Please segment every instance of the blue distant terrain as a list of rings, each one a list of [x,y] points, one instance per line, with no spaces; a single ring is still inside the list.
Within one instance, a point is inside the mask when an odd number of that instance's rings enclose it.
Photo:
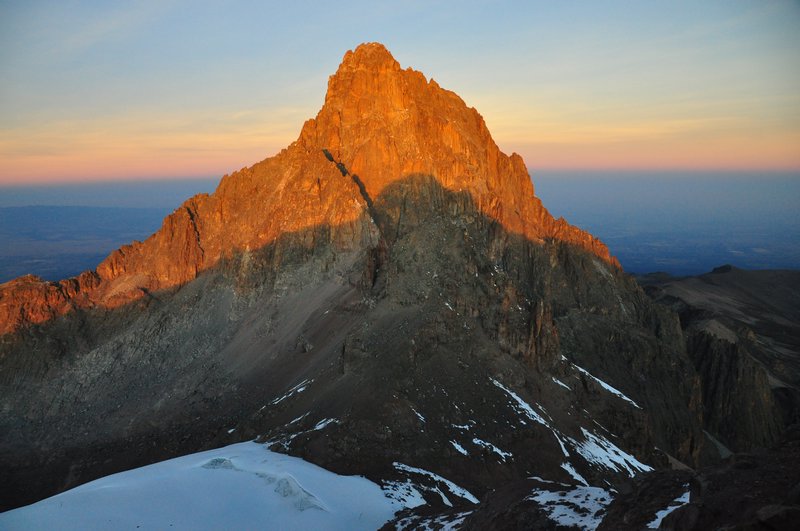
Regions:
[[[217,180],[154,181],[91,184],[0,188],[0,283],[27,274],[34,274],[49,280],[57,280],[74,276],[87,269],[94,269],[111,251],[134,240],[144,240],[159,228],[164,218],[185,200],[197,193],[214,191]]]
[[[609,173],[543,172],[532,176],[537,194],[554,217],[562,217],[602,239],[628,272],[639,274],[661,271],[676,275],[692,275],[707,272],[719,265],[730,264],[745,269],[800,269],[800,174],[734,174],[712,173],[692,174],[675,172],[616,175]]]
[[[576,172],[543,172],[532,175],[537,195],[554,216],[560,216],[601,238],[629,273],[640,274],[661,271],[676,275],[700,274],[724,263],[747,269],[800,269],[800,175],[770,175],[659,173],[615,175],[608,173]],[[193,194],[214,191],[217,179],[154,182],[150,181],[34,187],[0,188],[0,283],[31,272],[51,281],[69,277],[96,266],[109,252],[130,241],[145,239],[161,226],[162,219]]]

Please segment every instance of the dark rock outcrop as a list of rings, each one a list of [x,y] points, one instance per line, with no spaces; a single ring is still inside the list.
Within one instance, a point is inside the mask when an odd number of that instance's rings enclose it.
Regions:
[[[800,271],[746,271],[724,265],[705,275],[678,279],[667,276],[651,276],[640,279],[650,297],[679,314],[687,345],[687,350],[700,377],[702,388],[704,426],[724,455],[730,451],[747,451],[759,447],[768,447],[779,439],[784,426],[800,421]]]

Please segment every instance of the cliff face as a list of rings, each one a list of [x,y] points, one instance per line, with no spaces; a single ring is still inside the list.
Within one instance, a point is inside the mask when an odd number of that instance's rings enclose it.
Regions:
[[[553,238],[581,246],[613,265],[619,266],[601,241],[561,220],[554,220],[535,195],[525,164],[518,155],[505,156],[498,148],[477,111],[421,73],[401,67],[382,45],[370,42],[346,54],[337,72],[330,79],[324,105],[315,119],[306,122],[298,140],[274,157],[224,177],[214,194],[193,196],[167,218],[159,231],[143,242],[135,242],[111,253],[95,271],[56,285],[30,279],[0,285],[0,334],[12,332],[27,324],[41,323],[76,308],[114,308],[162,290],[185,284],[207,269],[238,252],[260,248],[287,234],[322,225],[333,227],[328,237],[342,248],[354,248],[377,237],[369,218],[368,203],[390,184],[416,175],[430,175],[446,190],[468,192],[480,212],[497,221],[508,231],[536,241]]]
[[[767,446],[778,440],[784,428],[800,421],[800,273],[793,271],[745,271],[729,266],[722,266],[707,274],[685,278],[642,278],[648,294],[657,302],[672,309],[680,316],[689,355],[700,377],[703,395],[705,428],[730,451],[739,452]]]

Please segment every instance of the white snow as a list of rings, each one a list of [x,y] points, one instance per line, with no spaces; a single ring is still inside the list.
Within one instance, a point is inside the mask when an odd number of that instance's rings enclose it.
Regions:
[[[289,444],[297,437],[315,431],[323,430],[324,429],[331,424],[337,424],[341,422],[337,419],[326,418],[319,421],[310,429],[298,431],[281,437],[277,437],[265,442],[267,448],[271,448],[275,446],[280,445],[287,449],[289,448]],[[309,414],[307,413],[285,425],[289,427],[307,416]]]
[[[551,376],[553,382],[571,391],[572,389],[567,385],[560,380],[556,378]]]
[[[422,494],[418,491],[410,480],[406,479],[405,481],[384,481],[382,487],[386,496],[402,506],[408,508],[413,508],[427,504]]]
[[[413,411],[422,423],[426,422],[426,420],[424,416],[420,414],[417,410],[412,407],[412,411]]]
[[[0,528],[5,530],[42,529],[78,530],[84,531],[112,529],[186,529],[197,530],[228,529],[280,529],[285,530],[330,529],[338,530],[375,529],[393,517],[394,513],[410,505],[389,496],[377,485],[362,477],[338,475],[297,458],[271,452],[261,444],[247,442],[177,458],[105,477],[28,506],[0,514]]]
[[[454,531],[460,528],[464,521],[473,511],[466,511],[453,514],[430,517],[413,516],[400,519],[397,523],[396,531],[408,531],[412,530],[419,531]]]
[[[632,477],[637,473],[654,470],[649,466],[640,462],[633,456],[622,450],[609,440],[590,432],[584,428],[580,428],[585,440],[580,442],[571,438],[567,438],[575,450],[588,462],[619,472],[625,472]]]
[[[501,450],[493,444],[478,438],[473,438],[472,442],[477,445],[490,450],[500,456],[501,459],[505,462],[508,458],[513,457],[513,454]]]
[[[594,376],[587,371],[581,367],[573,363],[572,365],[578,370],[598,383],[602,387],[607,391],[624,400],[628,402],[638,409],[643,409],[637,403],[628,397],[620,391],[598,378]]]
[[[569,475],[579,483],[585,486],[589,486],[589,484],[574,468],[569,462],[565,462],[560,465],[562,469],[566,471]]]
[[[310,431],[315,431],[324,429],[324,428],[333,423],[339,423],[339,419],[333,419],[327,418],[318,422]]]
[[[495,379],[493,377],[491,380],[493,384],[507,393],[516,403],[517,409],[534,421],[549,427],[548,423],[544,419],[541,415],[534,411],[532,407],[515,393]]]
[[[270,402],[270,405],[276,405],[282,401],[292,396],[292,395],[302,393],[313,381],[313,379],[310,380],[306,379],[299,383],[290,389],[283,395],[281,397],[277,398]]]
[[[538,476],[530,476],[528,479],[536,480],[543,483],[550,484],[555,484],[565,486],[570,486],[568,485],[563,483],[545,479]]]
[[[287,426],[290,425],[294,424],[300,421],[310,414],[310,412],[308,412],[294,419],[287,424]]]
[[[565,457],[571,456],[562,440],[563,436],[575,451],[588,462],[619,472],[624,472],[633,477],[637,472],[646,471],[652,471],[651,467],[639,461],[632,455],[622,450],[609,440],[581,428],[584,440],[580,441],[561,435],[559,431],[551,425],[528,404],[512,391],[494,379],[490,379],[496,386],[502,389],[513,398],[519,411],[525,413],[530,419],[540,423],[549,428],[558,442]],[[565,463],[560,466],[566,471],[577,481],[585,485],[589,484],[574,468],[570,463]],[[537,405],[542,412],[547,415],[543,407]]]
[[[535,490],[525,499],[537,502],[544,510],[552,521],[563,526],[572,526],[584,530],[593,531],[600,525],[606,508],[612,500],[612,495],[603,489],[596,487],[583,486],[561,491]]]
[[[675,499],[664,509],[657,512],[653,521],[648,524],[648,529],[658,529],[663,519],[672,512],[680,507],[689,503],[690,499],[690,493],[689,486],[687,483],[684,488],[687,489],[685,493]]]
[[[451,445],[460,453],[465,456],[469,455],[466,449],[465,449],[458,443],[454,441],[450,441]]]
[[[397,462],[393,462],[393,466],[397,469],[409,473],[414,473],[427,476],[435,480],[444,484],[452,494],[465,499],[475,504],[479,504],[479,500],[467,490],[459,486],[447,479],[432,472],[419,468],[414,467]],[[444,495],[439,491],[440,494]]]
[[[518,412],[523,413],[532,420],[541,424],[550,429],[557,441],[565,457],[568,457],[569,455],[560,436],[558,431],[553,427],[526,402],[515,393],[495,379],[491,378],[493,384],[506,392],[516,403],[516,408]],[[543,407],[537,405],[546,415],[546,412]]]

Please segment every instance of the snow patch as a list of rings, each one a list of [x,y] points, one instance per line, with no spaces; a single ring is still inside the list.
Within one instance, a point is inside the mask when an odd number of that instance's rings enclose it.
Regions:
[[[557,384],[571,391],[572,389],[567,385],[560,380],[556,378],[551,376],[552,381]]]
[[[350,530],[379,528],[398,511],[410,505],[388,495],[377,485],[362,477],[338,475],[297,458],[268,451],[262,444],[247,442],[177,458],[105,477],[28,506],[0,514],[0,528],[9,530],[24,529],[98,530],[105,529],[184,529],[203,530],[226,529],[271,529],[294,530],[317,529]]]
[[[405,508],[414,508],[427,504],[421,493],[418,491],[410,480],[406,479],[405,481],[383,481],[382,488],[387,498],[388,498]]]
[[[530,419],[548,427],[549,426],[542,416],[537,413],[532,407],[514,392],[493,378],[491,380],[494,385],[508,394],[514,401],[516,405],[515,408],[520,412],[525,414]]]
[[[310,431],[314,431],[321,430],[325,428],[329,425],[333,423],[339,424],[339,420],[337,419],[326,418],[318,422]]]
[[[676,498],[664,509],[656,513],[654,520],[650,522],[647,526],[648,529],[658,529],[660,526],[664,518],[675,510],[689,503],[690,501],[690,494],[689,485],[687,484],[683,487],[687,490],[683,494]]]
[[[432,517],[413,516],[401,519],[397,523],[397,531],[415,530],[422,531],[453,531],[458,530],[465,520],[474,511],[467,511],[454,514],[443,515]]]
[[[286,399],[291,397],[292,395],[301,393],[306,390],[309,385],[313,383],[313,379],[306,379],[296,385],[290,389],[283,395],[281,397],[277,398],[270,402],[270,405],[276,405]]]
[[[451,445],[460,453],[465,456],[469,455],[466,449],[465,449],[458,443],[454,441],[450,441]]]
[[[611,494],[605,490],[597,487],[584,486],[555,492],[547,490],[536,489],[525,499],[538,503],[546,513],[551,520],[561,526],[574,527],[584,530],[594,531],[601,524],[606,508],[612,500]]]
[[[570,456],[557,430],[553,427],[526,402],[511,390],[493,378],[491,378],[493,384],[507,393],[515,402],[515,408],[518,412],[522,413],[532,420],[541,424],[550,429],[557,441],[565,457]],[[546,414],[546,410],[537,404],[538,407]]]
[[[573,367],[595,381],[603,388],[607,391],[624,400],[628,402],[638,409],[643,409],[637,403],[615,388],[598,378],[594,376],[587,371],[581,367],[573,363]]]
[[[619,472],[624,472],[632,477],[639,472],[653,471],[652,467],[640,462],[632,455],[622,450],[609,440],[590,432],[584,428],[580,428],[585,440],[580,442],[571,438],[567,438],[575,450],[588,462]]]
[[[478,438],[473,438],[472,442],[477,445],[490,450],[498,455],[505,462],[509,458],[513,457],[513,454],[501,450],[493,444]]]
[[[585,486],[589,486],[589,484],[575,469],[569,462],[565,462],[560,465],[562,469],[566,471],[569,475],[579,483]]]
[[[445,485],[450,492],[456,496],[463,498],[475,504],[479,504],[479,500],[467,490],[459,486],[447,479],[432,472],[419,468],[414,467],[397,462],[393,462],[393,466],[397,469],[409,473],[414,473],[426,476]],[[444,498],[444,494],[439,491],[439,492]]]

